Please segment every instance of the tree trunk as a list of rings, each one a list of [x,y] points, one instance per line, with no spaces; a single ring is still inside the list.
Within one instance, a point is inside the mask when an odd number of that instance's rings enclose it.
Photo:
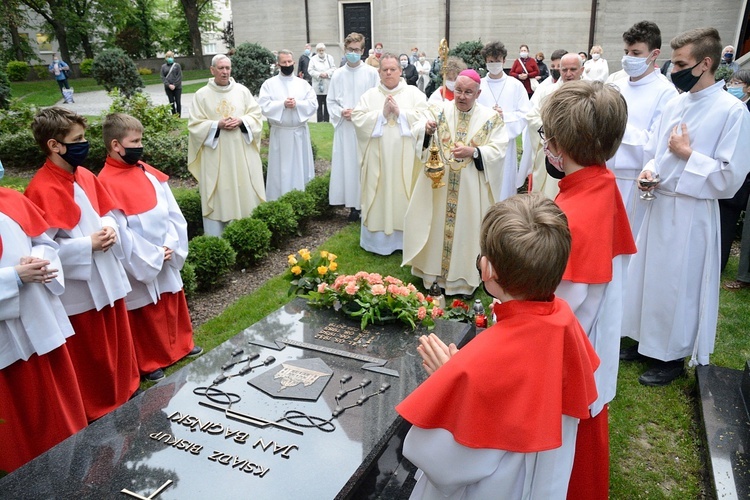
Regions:
[[[67,64],[71,64],[71,60],[66,31],[64,25],[60,22],[54,19],[47,21],[53,27],[58,44],[59,48],[60,59],[67,63]]]
[[[9,29],[11,36],[13,51],[16,60],[21,61],[26,61],[26,55],[23,50],[22,41],[18,31],[18,27],[15,22],[14,16],[10,16],[8,20],[9,22]]]
[[[81,33],[81,43],[85,54],[85,58],[92,59],[94,58],[93,50],[91,44],[88,33]]]
[[[203,57],[201,35],[199,25],[199,9],[196,0],[180,0],[184,10],[189,31],[194,58],[198,69],[206,69]]]

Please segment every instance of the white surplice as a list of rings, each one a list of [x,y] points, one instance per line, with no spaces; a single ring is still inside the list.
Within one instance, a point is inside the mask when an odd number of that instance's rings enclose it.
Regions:
[[[358,155],[357,138],[353,122],[342,117],[342,112],[347,109],[354,109],[362,95],[368,90],[376,86],[380,80],[376,69],[361,62],[358,66],[352,67],[346,64],[332,75],[327,97],[327,105],[334,130],[333,145],[329,191],[329,204],[334,205],[343,205],[349,208],[360,209],[360,197],[361,193],[360,174],[361,159]]]
[[[720,238],[718,199],[732,197],[740,187],[750,169],[750,114],[744,104],[723,90],[724,81],[700,91],[683,93],[668,102],[646,151],[653,157],[643,169],[657,172],[662,180],[655,193],[656,199],[648,204],[636,241],[638,251],[629,264],[624,312],[623,334],[639,341],[639,353],[665,361],[681,359],[692,354],[691,364],[707,364],[715,342],[719,297]],[[693,152],[686,162],[668,151],[668,139],[676,126],[679,131],[681,124],[686,124]]]
[[[277,75],[265,81],[260,90],[258,101],[263,114],[268,120],[270,127],[270,134],[266,188],[266,200],[271,201],[294,189],[304,191],[306,185],[315,175],[314,164],[308,122],[317,112],[318,104],[316,94],[306,81],[295,76]],[[290,97],[295,99],[296,105],[293,109],[285,107],[284,101]]]

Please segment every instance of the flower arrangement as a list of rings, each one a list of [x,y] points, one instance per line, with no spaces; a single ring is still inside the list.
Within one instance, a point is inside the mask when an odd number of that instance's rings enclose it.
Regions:
[[[443,319],[461,322],[472,323],[475,315],[473,309],[465,302],[459,299],[454,299],[450,307],[446,308],[445,314],[443,315]]]
[[[361,328],[365,329],[368,324],[372,324],[399,320],[414,329],[420,324],[429,327],[434,326],[434,319],[441,316],[444,312],[412,284],[405,284],[400,280],[391,276],[382,277],[380,274],[361,271],[353,275],[339,275],[332,284],[320,283],[315,291],[309,292],[306,297],[311,305],[323,307],[332,307],[336,310],[341,310],[350,317],[359,318]]]
[[[338,266],[336,255],[330,252],[324,250],[317,252],[315,256],[307,249],[303,248],[294,254],[290,254],[287,259],[288,265],[288,271],[291,276],[289,295],[296,294],[303,294],[317,290],[318,286],[325,283],[332,283],[337,275],[336,271]]]

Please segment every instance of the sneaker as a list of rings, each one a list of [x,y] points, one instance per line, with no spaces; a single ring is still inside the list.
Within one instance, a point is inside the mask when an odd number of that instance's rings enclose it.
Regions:
[[[201,355],[203,351],[202,347],[196,345],[193,348],[187,355],[187,357],[195,357]]]
[[[156,382],[166,377],[162,369],[158,369],[148,374],[143,378],[148,381]]]

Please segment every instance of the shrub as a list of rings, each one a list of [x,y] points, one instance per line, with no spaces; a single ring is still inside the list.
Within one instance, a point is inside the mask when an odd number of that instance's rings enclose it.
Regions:
[[[18,132],[10,134],[6,133],[0,135],[0,156],[5,167],[25,169],[40,167],[44,162],[45,156],[37,145],[30,130],[27,128]]]
[[[714,76],[716,81],[723,80],[728,83],[731,79],[733,72],[727,65],[720,65],[717,69]]]
[[[225,229],[222,237],[228,241],[237,254],[236,265],[241,268],[247,268],[253,265],[268,254],[271,247],[271,242],[272,234],[265,222],[259,219],[249,218],[232,221]]]
[[[19,82],[24,81],[27,79],[30,68],[27,62],[19,61],[9,61],[6,66],[7,75],[10,81],[15,82]]]
[[[485,61],[481,56],[480,52],[484,45],[481,40],[469,41],[459,43],[450,51],[450,55],[461,58],[466,63],[468,67],[480,71],[480,75],[485,72]]]
[[[30,130],[31,124],[36,113],[37,108],[20,100],[12,100],[7,108],[0,111],[0,134],[13,134],[25,130]]]
[[[135,95],[129,96],[120,90],[115,89],[108,93],[113,101],[107,113],[126,113],[138,119],[142,124],[146,130],[144,136],[154,133],[167,132],[171,132],[181,127],[179,118],[171,113],[171,107],[167,104],[154,106],[149,95],[142,93],[136,93]]]
[[[141,67],[139,67],[137,68],[139,75],[143,76],[145,75],[149,75],[153,74],[153,71],[149,68]]]
[[[271,76],[270,71],[270,67],[275,61],[273,54],[267,49],[259,44],[251,43],[244,43],[236,47],[235,54],[231,56],[232,68],[232,76],[240,83],[246,86],[254,95],[258,95],[263,82]]]
[[[197,281],[195,269],[193,265],[186,262],[180,272],[181,277],[183,282],[183,289],[187,300],[191,300],[195,295],[197,291]]]
[[[10,105],[11,93],[11,89],[9,80],[6,73],[0,68],[0,109],[8,109]]]
[[[107,155],[106,149],[102,137],[102,132],[101,121],[97,119],[88,120],[86,131],[86,138],[89,143],[89,152],[86,159],[83,164],[92,172],[97,173],[103,168]]]
[[[229,242],[219,237],[202,235],[194,238],[189,242],[189,250],[187,261],[194,266],[197,282],[198,290],[209,290],[220,285],[235,263],[236,255]]]
[[[176,135],[162,132],[156,133],[147,132],[144,133],[143,140],[144,151],[143,160],[147,163],[175,178],[189,178],[191,174],[187,169],[188,137],[183,135]]]
[[[313,142],[311,143],[313,159],[314,161],[318,159],[318,149],[317,145]]]
[[[122,93],[129,97],[134,95],[140,89],[144,87],[143,82],[133,61],[119,48],[108,49],[103,51],[95,57],[92,66],[92,75],[98,84],[103,85],[106,90],[110,91],[115,88],[119,88]]]
[[[332,208],[329,201],[330,170],[323,175],[315,177],[306,185],[305,192],[311,195],[319,215],[326,215],[332,213]]]
[[[82,60],[79,66],[80,73],[82,77],[87,77],[91,76],[94,59],[87,58]]]
[[[255,208],[252,214],[252,218],[260,219],[265,222],[272,235],[271,243],[273,247],[279,248],[286,239],[297,230],[298,223],[295,217],[294,210],[290,204],[277,200],[262,203]]]
[[[33,66],[32,67],[35,75],[38,80],[43,80],[47,78],[49,74],[49,70],[47,65],[38,64]]]
[[[187,222],[188,239],[190,239],[203,234],[202,209],[200,195],[197,189],[183,190],[174,192],[175,199],[181,211]]]
[[[303,225],[310,218],[316,217],[319,213],[315,200],[311,194],[297,190],[293,190],[279,197],[279,201],[288,203],[292,206],[294,213],[299,225]]]

